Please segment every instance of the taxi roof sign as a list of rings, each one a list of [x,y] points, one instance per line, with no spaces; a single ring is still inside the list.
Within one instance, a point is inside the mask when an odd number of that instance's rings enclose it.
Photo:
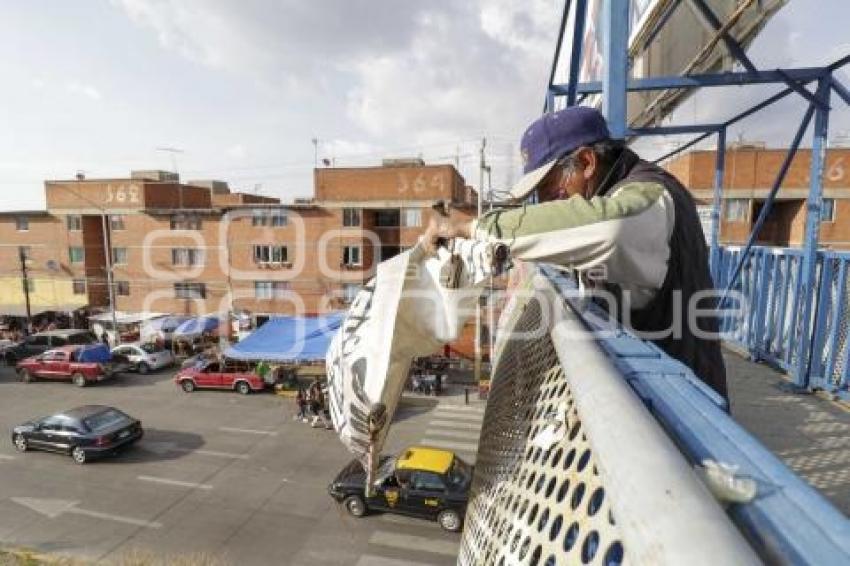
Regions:
[[[450,451],[430,447],[418,446],[412,446],[402,452],[397,462],[396,469],[421,470],[442,474],[446,472],[450,466],[454,458],[454,454]]]

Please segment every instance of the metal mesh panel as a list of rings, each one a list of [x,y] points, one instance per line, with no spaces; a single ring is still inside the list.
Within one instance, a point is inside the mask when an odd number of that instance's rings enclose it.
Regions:
[[[495,374],[482,429],[474,481],[463,534],[459,563],[466,566],[482,564],[548,566],[572,564],[595,564],[616,565],[624,562],[624,548],[594,456],[573,401],[569,385],[547,332],[545,337],[533,341],[513,338],[506,343]],[[533,439],[563,407],[567,409],[566,436],[546,449],[534,445]],[[540,304],[533,298],[527,305],[514,330],[527,333],[537,329],[541,323]]]
[[[848,345],[848,325],[850,325],[850,293],[850,287],[848,287],[848,274],[844,273],[844,281],[839,281],[840,273],[836,269],[835,278],[835,291],[833,301],[834,308],[840,308],[841,310],[836,331],[837,332],[833,346],[835,358],[835,363],[831,377],[835,385],[840,384],[844,371],[844,362]]]

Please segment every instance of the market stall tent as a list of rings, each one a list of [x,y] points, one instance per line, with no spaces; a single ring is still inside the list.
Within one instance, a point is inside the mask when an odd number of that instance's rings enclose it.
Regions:
[[[341,325],[344,318],[344,313],[334,313],[327,315],[312,317],[286,316],[272,318],[241,341],[225,350],[224,355],[228,358],[248,361],[303,362],[324,360],[332,338]]]

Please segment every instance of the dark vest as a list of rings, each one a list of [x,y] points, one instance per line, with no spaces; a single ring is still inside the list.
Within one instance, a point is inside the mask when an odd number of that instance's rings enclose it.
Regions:
[[[663,285],[654,298],[644,308],[630,310],[630,326],[637,331],[656,332],[671,328],[676,307],[682,313],[681,336],[675,337],[671,332],[666,337],[652,341],[667,353],[690,367],[699,378],[728,400],[725,368],[717,332],[719,320],[714,316],[697,318],[699,329],[716,337],[710,339],[695,336],[688,322],[688,307],[691,297],[697,292],[714,288],[709,271],[707,246],[693,199],[690,194],[676,178],[657,166],[641,159],[629,149],[623,149],[604,184],[596,194],[603,195],[628,182],[652,182],[661,184],[672,198],[675,212],[675,222],[670,241],[670,256],[667,273]],[[697,307],[703,310],[714,310],[718,299],[712,296],[698,302]],[[619,297],[618,289],[611,289]]]

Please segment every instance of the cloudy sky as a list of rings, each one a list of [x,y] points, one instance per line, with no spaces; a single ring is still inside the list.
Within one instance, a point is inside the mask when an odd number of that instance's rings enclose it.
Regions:
[[[563,0],[326,0],[133,0],[91,1],[32,0],[7,4],[0,24],[0,72],[4,78],[0,101],[0,210],[43,208],[42,181],[46,178],[68,178],[81,169],[90,177],[125,175],[132,168],[172,168],[175,162],[183,178],[218,178],[230,182],[232,188],[287,198],[310,195],[315,137],[321,158],[332,158],[340,165],[375,164],[384,156],[423,156],[429,161],[458,162],[469,181],[477,182],[477,146],[486,135],[494,185],[502,187],[514,177],[519,163],[516,141],[527,123],[539,114]],[[850,52],[844,27],[850,19],[850,1],[819,0],[815,3],[830,17],[815,16],[811,1],[792,0],[749,51],[754,61],[764,67],[820,64]],[[783,143],[804,107],[793,100],[744,125],[744,137]],[[746,103],[739,92],[716,91],[688,101],[678,114],[685,121],[721,117]],[[837,100],[832,132],[850,132],[848,113]],[[646,153],[661,151],[669,141],[644,144]],[[176,154],[156,149],[165,147],[183,150]]]

